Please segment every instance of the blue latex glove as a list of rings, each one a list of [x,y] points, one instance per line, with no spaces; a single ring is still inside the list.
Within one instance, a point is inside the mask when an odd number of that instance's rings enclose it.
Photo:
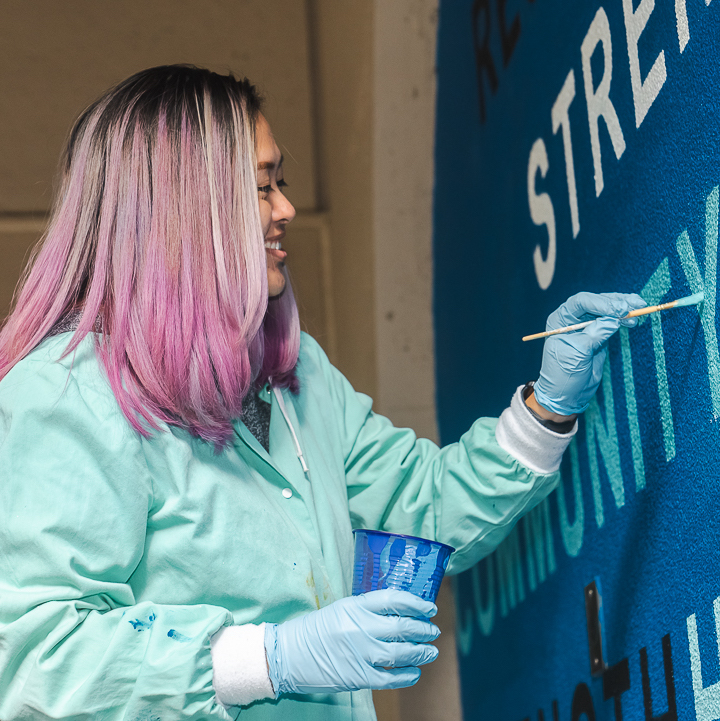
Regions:
[[[638,318],[622,319],[629,311],[647,306],[645,302],[639,295],[614,293],[595,294],[583,292],[573,296],[549,316],[546,326],[547,331],[597,318],[595,322],[580,331],[575,331],[546,338],[543,353],[542,366],[539,379],[533,388],[537,402],[549,411],[567,416],[583,412],[588,406],[601,380],[607,352],[607,342],[621,325],[631,327],[637,324]]]
[[[277,696],[283,693],[324,693],[366,689],[389,689],[413,685],[420,677],[418,666],[435,660],[439,651],[433,646],[423,645],[439,636],[440,630],[426,619],[437,613],[436,605],[407,592],[387,589],[341,599],[321,609],[283,623],[266,625],[265,644],[270,679]]]

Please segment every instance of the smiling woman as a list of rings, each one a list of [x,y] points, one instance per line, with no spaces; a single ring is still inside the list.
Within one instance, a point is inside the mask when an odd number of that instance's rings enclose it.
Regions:
[[[283,161],[252,84],[187,65],[146,69],[110,90],[80,116],[70,135],[62,167],[63,180],[48,231],[22,283],[15,306],[0,334],[0,719],[23,719],[278,719],[374,720],[371,691],[412,685],[436,654],[435,605],[403,591],[382,590],[351,597],[354,527],[428,538],[456,548],[448,571],[462,572],[496,547],[521,515],[546,496],[557,483],[560,458],[596,385],[608,338],[636,297],[578,295],[550,321],[567,324],[576,316],[611,315],[572,338],[554,336],[536,391],[518,392],[500,419],[479,418],[459,442],[442,449],[374,413],[370,398],[354,390],[311,337],[301,333],[281,242],[296,211],[283,195]]]
[[[295,211],[278,190],[277,151],[254,87],[248,82],[184,66],[168,66],[140,72],[109,91],[81,115],[71,133],[63,162],[63,183],[46,235],[24,279],[15,308],[0,334],[0,379],[47,336],[72,311],[80,317],[65,354],[71,353],[97,326],[105,332],[93,336],[98,356],[129,423],[144,436],[160,422],[187,428],[220,448],[233,436],[231,420],[242,415],[242,402],[254,379],[263,384],[271,375],[278,387],[293,387],[299,344],[299,322],[291,289],[268,308],[268,294],[278,296],[287,283],[274,251],[263,251],[263,241],[282,236]],[[258,172],[267,187],[257,188],[254,137],[257,122],[261,144],[256,147],[266,168]]]
[[[285,235],[285,227],[295,216],[295,209],[283,194],[282,189],[286,184],[284,180],[283,159],[275,141],[268,123],[264,116],[260,114],[256,127],[256,152],[257,156],[259,203],[267,258],[268,291],[270,298],[278,297],[284,290],[287,281],[284,271],[284,263],[287,253],[282,249],[281,242]]]

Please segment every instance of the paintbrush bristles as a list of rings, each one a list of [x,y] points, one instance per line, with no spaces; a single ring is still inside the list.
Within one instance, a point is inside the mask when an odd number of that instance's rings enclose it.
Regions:
[[[638,309],[629,312],[624,318],[635,317],[649,314],[677,307],[683,307],[696,305],[704,300],[704,294],[701,292],[690,296],[661,304]],[[583,329],[595,321],[593,320],[588,321],[540,333],[529,335],[522,338],[523,341],[528,341],[565,333]]]
[[[677,307],[689,306],[696,305],[704,301],[704,292],[699,292],[685,298],[680,299],[676,301]]]

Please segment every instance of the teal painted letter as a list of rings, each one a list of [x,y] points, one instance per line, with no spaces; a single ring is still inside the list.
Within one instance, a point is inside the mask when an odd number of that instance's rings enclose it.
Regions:
[[[600,474],[598,460],[598,450],[603,459],[616,506],[620,508],[625,504],[625,498],[615,417],[614,402],[609,356],[603,371],[603,389],[606,423],[603,422],[597,397],[593,398],[585,414],[588,456],[595,504],[595,513],[598,529],[604,525],[604,513],[600,482]]]
[[[719,193],[717,185],[708,197],[706,205],[705,273],[702,277],[687,231],[683,232],[678,239],[677,246],[683,269],[692,293],[704,292],[704,302],[697,306],[705,336],[705,340],[710,390],[714,417],[720,417],[720,362],[715,320],[717,261],[718,231],[718,205]]]
[[[662,325],[662,313],[652,313],[651,320],[659,403],[666,459],[669,463],[675,456],[676,452],[673,415],[671,405],[667,373]],[[661,303],[671,287],[668,259],[665,257],[640,294],[649,305],[656,305]],[[640,316],[640,323],[645,322],[647,316]]]

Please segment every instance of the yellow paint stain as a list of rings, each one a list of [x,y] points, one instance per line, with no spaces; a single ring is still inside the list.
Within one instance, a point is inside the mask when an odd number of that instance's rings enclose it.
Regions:
[[[306,579],[306,584],[313,590],[315,598],[316,607],[319,609],[321,608],[320,600],[318,594],[312,570],[308,575]]]

